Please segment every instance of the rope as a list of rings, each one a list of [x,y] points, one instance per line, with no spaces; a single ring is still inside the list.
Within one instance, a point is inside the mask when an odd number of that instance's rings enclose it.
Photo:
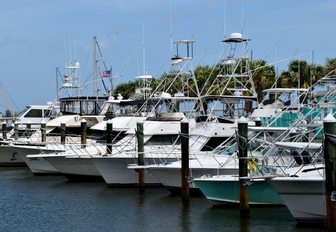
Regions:
[[[237,143],[239,148],[244,150],[245,149],[248,147],[248,138],[239,134],[237,130],[236,132],[235,130]]]

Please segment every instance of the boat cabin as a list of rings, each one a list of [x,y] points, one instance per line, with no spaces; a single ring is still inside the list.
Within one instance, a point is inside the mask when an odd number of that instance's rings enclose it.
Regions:
[[[107,97],[101,97],[103,96],[98,97],[94,96],[82,96],[80,97],[74,97],[60,98],[59,100],[60,108],[60,112],[64,115],[68,115],[77,114],[81,116],[88,115],[99,115],[102,109],[102,107],[104,103],[107,99]]]

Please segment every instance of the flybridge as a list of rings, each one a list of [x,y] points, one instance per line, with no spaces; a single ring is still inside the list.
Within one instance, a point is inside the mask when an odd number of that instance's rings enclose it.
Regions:
[[[79,97],[73,97],[61,98],[59,99],[60,105],[60,112],[63,114],[70,114],[89,115],[99,115],[100,112],[102,108],[102,106],[107,99],[107,97],[103,96],[98,97],[94,96],[83,96]]]

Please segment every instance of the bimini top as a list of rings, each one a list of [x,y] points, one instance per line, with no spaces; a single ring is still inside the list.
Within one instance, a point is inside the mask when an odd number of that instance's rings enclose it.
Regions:
[[[142,75],[140,76],[136,76],[135,79],[153,79],[152,75]]]

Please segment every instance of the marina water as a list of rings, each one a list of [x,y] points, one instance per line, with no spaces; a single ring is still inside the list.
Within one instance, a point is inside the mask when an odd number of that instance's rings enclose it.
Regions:
[[[105,183],[89,182],[80,183],[70,182],[65,177],[55,176],[33,176],[27,168],[0,168],[0,184],[1,188],[0,201],[0,231],[4,232],[21,231],[37,232],[42,231],[79,231],[83,232],[108,231],[217,231],[324,231],[323,228],[304,225],[298,226],[286,207],[268,208],[252,208],[250,221],[240,221],[238,208],[219,208],[213,207],[202,197],[191,197],[188,206],[183,204],[180,197],[172,196],[163,188],[147,188],[143,194],[136,188],[107,188]]]

